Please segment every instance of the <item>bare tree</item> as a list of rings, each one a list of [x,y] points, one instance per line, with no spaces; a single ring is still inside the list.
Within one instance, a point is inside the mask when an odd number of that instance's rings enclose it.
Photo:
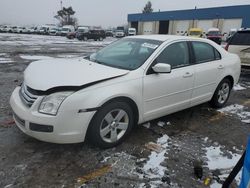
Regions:
[[[144,13],[149,13],[153,12],[151,0],[150,2],[149,0],[142,11]]]

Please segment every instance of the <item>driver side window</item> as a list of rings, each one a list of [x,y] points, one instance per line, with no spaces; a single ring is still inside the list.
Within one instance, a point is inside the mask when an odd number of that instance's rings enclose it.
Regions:
[[[169,64],[171,65],[171,69],[187,66],[190,64],[189,57],[189,51],[188,46],[186,42],[177,42],[175,43],[170,45],[166,47],[156,59],[156,63],[164,63]]]

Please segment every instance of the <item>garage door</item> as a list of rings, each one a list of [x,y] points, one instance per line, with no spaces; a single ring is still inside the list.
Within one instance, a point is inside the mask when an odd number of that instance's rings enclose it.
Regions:
[[[232,29],[237,29],[241,28],[242,24],[242,19],[225,19],[223,23],[222,33],[226,33],[228,34],[231,28]]]
[[[183,35],[185,32],[189,30],[189,21],[187,20],[183,21],[174,21],[175,28],[174,29],[173,34],[179,35]]]
[[[209,31],[207,30],[213,27],[213,20],[198,20],[197,27],[203,29],[204,33],[205,32]]]
[[[143,34],[146,35],[153,34],[153,30],[154,22],[144,22],[143,25]]]

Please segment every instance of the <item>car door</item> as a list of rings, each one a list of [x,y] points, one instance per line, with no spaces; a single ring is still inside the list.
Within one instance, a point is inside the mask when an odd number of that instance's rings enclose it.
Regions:
[[[151,66],[147,71],[143,79],[143,90],[144,112],[144,117],[145,121],[153,119],[189,107],[191,98],[193,85],[194,81],[194,72],[193,68],[190,63],[190,59],[189,50],[187,42],[176,42],[167,46],[154,61]],[[170,64],[172,69],[170,73],[154,73],[151,67],[158,63],[163,63]]]
[[[224,63],[226,63],[221,60],[221,56],[219,52],[211,45],[205,42],[194,41],[190,43],[192,43],[192,47],[194,56],[195,63],[194,68],[195,75],[194,86],[192,95],[191,104],[192,106],[206,102],[210,100],[211,99],[216,88],[218,83],[218,78],[220,74],[221,76],[223,72],[225,67]]]

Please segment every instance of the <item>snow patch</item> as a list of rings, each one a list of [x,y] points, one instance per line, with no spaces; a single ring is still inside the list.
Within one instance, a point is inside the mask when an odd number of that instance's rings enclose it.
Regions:
[[[223,152],[221,150],[221,146],[214,147],[212,146],[206,148],[206,156],[208,160],[208,166],[210,170],[221,169],[225,169],[234,167],[234,166],[238,161],[240,159],[241,155],[237,154],[233,154],[233,153],[229,151],[229,152],[232,157],[231,159],[225,156],[223,156]]]
[[[13,62],[10,58],[0,57],[0,64],[11,63]]]
[[[230,157],[230,158],[224,155],[223,151],[220,149],[223,147],[219,146],[211,146],[206,148],[205,147],[206,153],[206,158],[208,159],[207,164],[209,170],[214,170],[219,169],[222,174],[222,175],[219,176],[220,179],[226,179],[233,168],[239,160],[241,157],[241,155],[239,154],[233,153],[230,151],[226,151],[227,155],[231,156]],[[215,183],[211,184],[211,188],[213,188],[222,187],[220,186],[222,185],[217,182],[213,182]],[[241,170],[236,177],[236,181],[239,185],[240,182],[241,176]]]
[[[163,127],[167,125],[167,126],[172,124],[170,122],[166,122],[160,121],[157,123],[158,126]]]
[[[19,56],[23,59],[30,60],[41,60],[52,59],[52,57],[47,56],[43,56],[29,55],[21,55]]]
[[[154,151],[150,154],[149,159],[144,166],[142,170],[143,170],[147,177],[148,176],[150,178],[160,178],[165,175],[164,174],[166,169],[166,167],[163,167],[161,164],[166,158],[165,154],[166,155],[168,151],[168,146],[169,138],[167,135],[163,135],[162,137],[157,140],[157,144],[158,144],[163,148],[161,152],[159,153],[158,153]]]
[[[218,111],[222,113],[231,114],[233,115],[234,114],[238,116],[241,120],[242,122],[246,123],[250,123],[250,112],[246,111],[247,107],[246,107],[242,105],[235,104],[228,106],[219,110]]]
[[[233,88],[234,91],[246,90],[244,89],[247,89],[239,84],[236,84]]]

